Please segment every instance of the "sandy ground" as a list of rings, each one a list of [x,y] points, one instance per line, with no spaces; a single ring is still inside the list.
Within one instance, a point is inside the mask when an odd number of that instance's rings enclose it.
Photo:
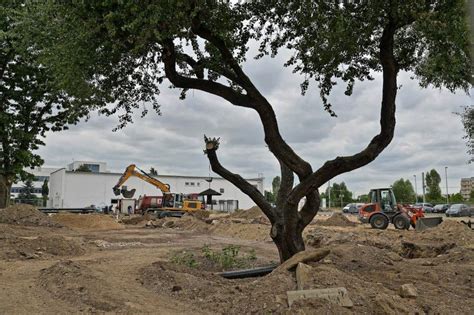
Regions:
[[[357,224],[353,226],[323,226],[316,223],[309,226],[304,234],[309,247],[329,248],[331,252],[323,261],[311,264],[312,272],[309,280],[311,288],[346,287],[354,304],[354,308],[344,308],[320,299],[313,299],[287,307],[286,291],[297,289],[294,273],[275,273],[259,278],[227,280],[216,275],[214,266],[205,265],[191,266],[172,260],[173,255],[186,251],[199,258],[204,245],[216,251],[230,245],[238,247],[241,253],[255,252],[256,264],[267,264],[278,260],[278,254],[268,235],[270,227],[257,213],[253,215],[218,216],[206,222],[197,218],[167,219],[154,221],[155,228],[145,228],[146,220],[135,219],[132,224],[123,224],[101,215],[76,215],[72,217],[53,217],[50,224],[22,226],[20,219],[0,226],[0,314],[94,313],[159,314],[343,314],[347,313],[388,314],[470,314],[474,308],[474,232],[462,224],[450,221],[425,232],[388,230],[383,231],[373,230],[368,226]],[[413,284],[417,292],[416,298],[402,298],[399,293],[402,284]],[[319,216],[317,220],[326,220],[327,216]]]

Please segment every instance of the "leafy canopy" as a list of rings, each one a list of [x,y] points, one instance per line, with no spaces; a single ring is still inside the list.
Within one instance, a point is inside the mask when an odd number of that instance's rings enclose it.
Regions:
[[[60,86],[77,94],[92,96],[105,114],[119,114],[120,128],[132,120],[131,111],[141,107],[144,115],[148,110],[146,103],[159,113],[159,86],[167,75],[163,68],[163,45],[171,40],[177,52],[178,72],[186,77],[224,82],[237,91],[242,91],[245,83],[238,79],[233,68],[225,62],[228,58],[217,47],[193,32],[197,17],[228,47],[237,63],[241,64],[252,41],[260,42],[260,57],[267,54],[275,55],[280,48],[288,48],[294,53],[285,64],[306,77],[302,85],[303,92],[307,90],[311,78],[317,81],[326,110],[335,115],[327,98],[338,79],[347,83],[346,94],[350,95],[356,80],[371,80],[374,71],[381,71],[378,46],[383,29],[390,20],[396,28],[395,51],[399,70],[412,72],[422,86],[446,87],[451,90],[468,89],[471,70],[469,66],[469,37],[465,15],[465,0],[377,0],[340,4],[335,1],[273,1],[269,0],[231,3],[226,1],[185,0],[170,0],[157,2],[109,1],[28,3],[29,22],[23,23],[30,32],[28,36],[42,39],[43,61],[57,66],[55,72]],[[183,89],[183,98],[187,89]]]

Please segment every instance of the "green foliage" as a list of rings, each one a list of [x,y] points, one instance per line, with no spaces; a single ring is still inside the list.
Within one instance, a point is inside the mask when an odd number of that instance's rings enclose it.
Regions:
[[[34,193],[34,187],[31,179],[27,179],[24,184],[22,188],[20,193],[17,198],[21,203],[31,204],[36,205],[37,203],[36,201],[37,197]]]
[[[411,203],[415,202],[416,196],[413,187],[411,183],[408,179],[406,181],[402,178],[393,183],[392,185],[392,189],[396,197],[397,202],[404,203]]]
[[[451,204],[458,203],[463,203],[464,201],[464,199],[460,193],[458,193],[450,195],[449,200]]]
[[[271,203],[275,203],[276,199],[274,194],[272,192],[265,190],[264,193],[265,200]]]
[[[470,162],[474,162],[474,105],[470,105],[472,106],[466,106],[463,111],[460,115],[462,119],[462,123],[466,134],[464,137],[466,140],[466,144],[468,148],[467,152],[471,157],[469,161]]]
[[[240,247],[235,245],[229,245],[223,248],[220,252],[214,251],[206,244],[202,249],[202,253],[204,257],[221,268],[225,270],[235,268],[242,268],[249,267],[249,262],[256,260],[256,255],[255,250],[252,249],[248,255],[247,253],[244,257],[239,257]]]
[[[35,151],[44,144],[42,139],[48,131],[59,131],[67,128],[67,124],[74,124],[87,114],[86,99],[80,101],[82,106],[78,106],[78,99],[67,93],[55,84],[50,67],[40,62],[37,47],[37,38],[26,36],[20,30],[20,26],[30,17],[28,8],[22,2],[8,1],[3,3],[0,12],[0,83],[0,178],[4,185],[8,187],[18,180],[26,180],[28,173],[25,169],[40,166],[43,162],[41,158]],[[1,200],[0,205],[5,201]]]
[[[78,172],[91,172],[90,168],[86,165],[85,164],[81,164],[78,168],[73,171]]]
[[[471,189],[469,200],[470,203],[474,203],[474,188],[472,191]]]
[[[426,199],[429,202],[438,202],[443,200],[443,198],[441,194],[441,187],[440,189],[441,178],[439,174],[436,170],[432,169],[431,171],[427,172],[425,178],[427,190]]]
[[[333,183],[330,193],[331,199],[331,205],[336,205],[342,207],[346,204],[352,202],[353,202],[353,192],[349,191],[345,183],[341,182],[340,184],[336,183]],[[326,195],[330,196],[329,195],[329,191],[327,187],[326,191]]]
[[[181,251],[183,252],[174,253],[170,260],[174,263],[187,266],[187,267],[194,268],[198,267],[198,263],[193,253],[185,251]]]
[[[307,91],[311,78],[317,82],[326,110],[335,115],[327,98],[333,88],[340,80],[347,84],[346,94],[351,95],[356,80],[372,80],[373,71],[381,71],[381,63],[379,57],[379,43],[384,30],[390,23],[396,30],[394,48],[398,65],[400,70],[413,72],[423,88],[430,85],[438,88],[444,86],[452,91],[458,88],[469,90],[471,75],[469,45],[470,36],[466,16],[466,0],[444,0],[434,1],[426,0],[390,1],[376,0],[352,2],[345,1],[343,5],[336,1],[252,1],[249,5],[255,13],[253,20],[258,38],[263,38],[260,48],[260,56],[267,54],[275,55],[281,47],[288,48],[294,51],[286,65],[295,67],[295,71],[302,73],[306,77],[301,86],[303,92]]]
[[[41,188],[41,193],[43,197],[47,197],[49,194],[48,180],[46,179],[45,179]]]
[[[357,201],[363,203],[368,203],[370,200],[368,194],[362,194],[364,195],[360,195],[357,197]]]

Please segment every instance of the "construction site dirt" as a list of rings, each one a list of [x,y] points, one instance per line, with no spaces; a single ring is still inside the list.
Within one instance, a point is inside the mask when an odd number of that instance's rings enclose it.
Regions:
[[[270,224],[255,208],[250,212],[238,212],[231,215],[215,214],[208,216],[157,219],[149,218],[122,218],[117,221],[114,217],[98,214],[45,216],[30,209],[28,216],[16,217],[9,211],[8,220],[0,218],[0,272],[0,314],[81,313],[234,314],[471,314],[474,307],[474,231],[456,220],[447,220],[437,227],[420,232],[412,230],[374,230],[368,225],[358,224],[355,216],[332,218],[333,224],[318,224],[331,217],[318,215],[307,228],[304,235],[308,249],[318,248],[331,250],[329,254],[319,261],[309,261],[305,283],[306,289],[345,288],[353,305],[348,307],[320,298],[307,298],[288,304],[287,291],[297,290],[297,282],[294,270],[279,270],[262,277],[229,280],[218,275],[219,271],[267,265],[278,262],[278,253],[269,236]]]

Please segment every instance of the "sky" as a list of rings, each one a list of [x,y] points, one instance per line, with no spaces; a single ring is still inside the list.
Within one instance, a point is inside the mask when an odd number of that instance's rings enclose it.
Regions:
[[[209,163],[203,152],[204,146],[203,135],[222,138],[218,154],[221,163],[231,171],[248,178],[265,176],[264,186],[270,189],[272,178],[279,175],[279,164],[265,145],[262,126],[254,110],[236,107],[218,97],[197,91],[190,91],[185,101],[179,100],[179,90],[168,90],[169,82],[164,82],[160,96],[162,116],[153,113],[150,105],[141,104],[151,110],[143,119],[138,111],[134,123],[116,132],[111,131],[118,123],[118,117],[107,117],[92,113],[89,121],[80,123],[63,132],[47,133],[45,141],[46,145],[37,151],[45,161],[44,166],[63,167],[75,160],[100,161],[106,162],[109,170],[121,172],[132,162],[146,171],[152,166],[161,174],[207,176],[209,172]],[[398,80],[399,86],[397,101],[397,122],[394,139],[375,161],[361,168],[334,178],[335,182],[345,182],[355,196],[366,193],[372,188],[390,186],[396,180],[402,178],[411,180],[414,185],[414,174],[417,179],[417,192],[421,194],[421,177],[423,173],[435,168],[442,177],[441,191],[445,193],[445,166],[448,174],[448,193],[459,192],[461,177],[474,177],[474,164],[468,164],[463,128],[460,117],[453,113],[460,111],[462,106],[473,104],[472,97],[461,91],[454,94],[446,90],[420,88],[416,80],[410,80],[410,73],[400,73]],[[282,136],[316,170],[327,160],[343,155],[351,155],[363,149],[379,131],[379,122],[382,82],[380,73],[374,73],[375,80],[356,84],[353,95],[349,97],[344,95],[344,87],[341,83],[335,87],[330,99],[338,116],[334,118],[324,111],[316,84],[311,85],[306,95],[302,96],[300,90],[301,76],[282,66],[285,60],[284,53],[275,58],[249,59],[244,65],[244,69],[262,93],[274,107]]]

